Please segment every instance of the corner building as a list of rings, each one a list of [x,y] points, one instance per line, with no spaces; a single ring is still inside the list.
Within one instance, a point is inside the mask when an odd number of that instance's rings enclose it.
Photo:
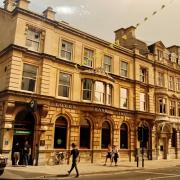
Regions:
[[[52,163],[55,152],[67,152],[70,148],[71,143],[76,143],[80,149],[81,161],[91,162],[104,161],[108,144],[115,145],[119,148],[121,160],[135,161],[136,149],[144,146],[146,160],[157,159],[179,158],[179,135],[180,103],[179,99],[180,87],[180,75],[179,46],[165,47],[161,41],[148,46],[142,41],[135,37],[135,30],[133,26],[115,31],[115,43],[110,43],[72,27],[64,21],[58,22],[55,18],[55,12],[49,6],[41,15],[28,10],[29,1],[25,0],[14,1],[10,0],[4,0],[4,8],[0,8],[0,79],[1,83],[0,90],[0,150],[13,162],[13,147],[18,140],[22,148],[27,139],[32,148],[31,163],[40,165]],[[140,143],[137,131],[139,126],[144,128],[144,144]]]

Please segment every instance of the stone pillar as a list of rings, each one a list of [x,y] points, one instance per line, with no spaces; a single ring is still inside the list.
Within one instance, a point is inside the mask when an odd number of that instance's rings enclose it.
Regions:
[[[178,159],[180,156],[180,131],[177,131],[176,136],[176,158]]]
[[[167,141],[167,159],[171,159],[171,138],[168,138]]]
[[[155,127],[153,128],[152,129],[152,138],[151,136],[152,142],[152,160],[155,160],[156,159],[157,161],[158,157],[158,151],[157,153],[158,149],[158,144],[157,140],[158,142],[156,135],[156,131]]]
[[[92,133],[92,158],[91,162],[99,162],[101,159],[101,151],[100,153],[101,149],[101,129],[100,124],[97,118],[94,122],[94,129]]]

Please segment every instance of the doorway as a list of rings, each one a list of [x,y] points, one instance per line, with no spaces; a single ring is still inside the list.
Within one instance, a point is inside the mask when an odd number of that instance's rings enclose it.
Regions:
[[[18,141],[20,145],[20,158],[19,165],[23,165],[23,152],[25,141],[28,141],[29,146],[30,144],[31,151],[31,155],[29,161],[29,165],[32,165],[33,163],[33,158],[34,154],[33,150],[34,136],[34,130],[35,120],[33,114],[30,112],[25,110],[18,113],[15,118],[14,129],[13,141],[12,154],[12,165],[14,165],[15,164],[13,155],[14,151],[14,149],[15,145]]]
[[[167,148],[168,150],[167,145],[167,138],[166,137],[162,137],[160,140],[160,150],[159,148],[160,152],[159,155],[160,153],[160,159],[167,159]]]

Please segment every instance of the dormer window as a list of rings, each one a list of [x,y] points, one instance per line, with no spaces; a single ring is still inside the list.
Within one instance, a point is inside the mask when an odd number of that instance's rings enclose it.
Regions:
[[[163,60],[163,51],[159,50],[157,50],[157,52],[158,60],[161,61]]]

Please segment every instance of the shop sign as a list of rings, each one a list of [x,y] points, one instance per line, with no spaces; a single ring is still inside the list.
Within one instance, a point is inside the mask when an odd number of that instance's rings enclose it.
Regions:
[[[131,116],[131,114],[124,112],[118,112],[118,115],[121,116],[127,116],[125,117],[130,116]]]
[[[102,112],[107,113],[107,109],[103,108],[95,107],[94,111],[95,110],[97,112]]]
[[[55,103],[55,106],[58,107],[62,108],[75,109],[77,108],[75,105],[69,104]]]
[[[31,131],[19,130],[15,130],[14,134],[17,135],[30,135],[32,132]]]

